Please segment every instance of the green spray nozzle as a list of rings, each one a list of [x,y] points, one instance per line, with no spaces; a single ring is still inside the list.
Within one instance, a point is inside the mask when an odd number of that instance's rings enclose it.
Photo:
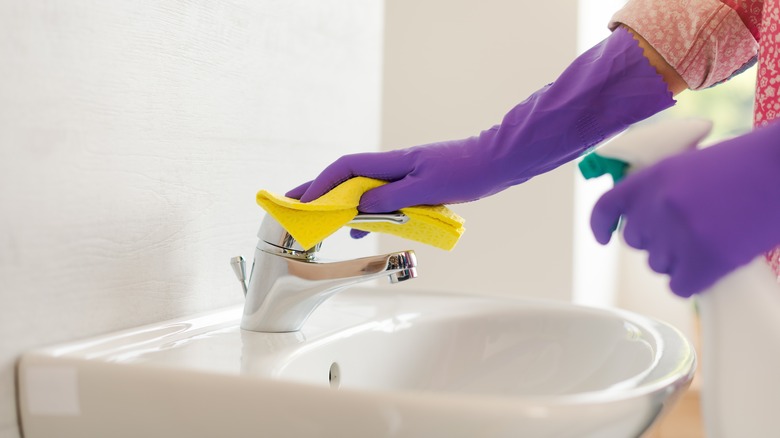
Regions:
[[[593,152],[586,155],[578,165],[581,173],[585,179],[590,179],[599,177],[608,173],[612,178],[615,185],[625,177],[629,164],[619,159],[609,158]],[[616,231],[620,225],[620,219],[613,225],[612,232]]]
[[[582,161],[578,164],[581,173],[585,179],[590,179],[599,177],[606,174],[611,176],[615,184],[621,180],[626,174],[629,164],[623,160],[605,157],[594,152],[585,156]]]

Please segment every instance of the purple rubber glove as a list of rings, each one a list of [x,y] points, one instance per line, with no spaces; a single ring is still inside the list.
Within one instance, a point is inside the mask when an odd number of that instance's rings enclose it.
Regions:
[[[670,288],[679,296],[688,297],[711,286],[724,275],[780,244],[780,123],[702,150],[685,152],[630,175],[599,199],[592,212],[591,225],[596,239],[604,245],[608,242],[620,215],[625,219],[624,240],[632,247],[648,251],[651,270],[670,275]]]
[[[343,156],[325,169],[314,181],[304,184],[288,192],[287,196],[306,202],[316,199],[353,176],[365,176],[385,180],[390,183],[364,193],[357,210],[367,213],[392,212],[408,206],[447,204],[471,201],[494,194],[559,166],[579,156],[595,145],[635,123],[673,105],[674,101],[667,85],[643,55],[643,51],[627,30],[620,28],[609,37],[576,59],[553,84],[546,86],[512,109],[500,124],[474,137],[379,153],[365,153]]]

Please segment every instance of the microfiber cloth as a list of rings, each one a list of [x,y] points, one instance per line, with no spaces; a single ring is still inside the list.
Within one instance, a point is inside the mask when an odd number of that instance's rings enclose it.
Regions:
[[[358,213],[357,207],[363,193],[387,183],[385,181],[364,177],[354,177],[336,187],[321,197],[308,203],[302,203],[298,200],[278,195],[262,190],[257,193],[257,203],[282,225],[303,248],[309,249],[351,221]],[[443,205],[436,206],[416,206],[399,210],[410,218],[405,224],[379,223],[348,224],[350,227],[365,231],[386,233],[431,245],[446,250],[452,250],[464,231],[464,219]]]

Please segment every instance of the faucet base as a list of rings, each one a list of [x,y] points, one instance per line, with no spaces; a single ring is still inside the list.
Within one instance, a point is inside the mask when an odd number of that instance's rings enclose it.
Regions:
[[[241,328],[250,331],[271,333],[294,332],[300,330],[311,313],[323,302],[336,293],[354,285],[385,276],[393,283],[404,281],[417,277],[416,258],[413,251],[405,251],[332,263],[322,263],[314,259],[300,258],[277,252],[261,241],[255,251],[255,257],[249,281]]]

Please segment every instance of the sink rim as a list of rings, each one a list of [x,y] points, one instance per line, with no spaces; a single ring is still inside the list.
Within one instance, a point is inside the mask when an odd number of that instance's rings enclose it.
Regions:
[[[471,299],[508,302],[520,307],[540,309],[565,309],[573,312],[597,315],[601,317],[620,319],[640,327],[645,331],[652,334],[661,351],[657,353],[653,364],[636,385],[631,387],[585,391],[569,394],[547,395],[508,395],[477,393],[468,393],[419,389],[368,389],[349,387],[339,389],[339,391],[352,391],[358,393],[370,392],[391,394],[406,393],[422,395],[435,395],[450,399],[460,397],[466,399],[526,401],[531,404],[561,405],[605,403],[637,398],[667,390],[671,387],[677,388],[689,386],[695,373],[697,362],[696,353],[691,343],[678,329],[663,321],[622,309],[610,308],[600,308],[559,301],[498,296],[479,295],[463,293],[435,292],[424,291],[424,295],[440,298],[449,298],[454,296]],[[679,348],[676,360],[668,354],[668,350],[675,347],[672,342]],[[316,385],[289,379],[278,379],[287,382],[312,386]],[[612,386],[618,386],[631,378]],[[416,292],[412,294],[416,296],[421,292]]]
[[[532,405],[576,405],[613,402],[646,396],[689,385],[696,368],[696,355],[691,344],[679,330],[664,322],[621,309],[604,309],[557,301],[444,292],[394,291],[389,294],[416,299],[463,299],[494,303],[511,303],[515,308],[531,309],[563,309],[567,311],[621,319],[637,325],[652,334],[656,340],[664,343],[651,369],[635,386],[555,395],[514,395],[456,392],[408,388],[395,389],[348,387],[339,388],[337,392],[361,394],[371,393],[396,397],[404,394],[432,400],[441,398],[488,402],[490,400]],[[124,363],[118,360],[116,355],[145,345],[162,345],[188,339],[194,339],[201,334],[223,332],[243,332],[239,328],[243,306],[237,305],[124,330],[75,342],[42,348],[26,354],[31,354],[136,366],[172,368],[162,363]],[[303,336],[310,343],[330,330],[331,334],[343,331],[343,327],[323,329],[317,327],[317,313],[332,311],[341,304],[357,298],[372,300],[382,297],[385,292],[378,288],[353,288],[330,299],[312,317],[312,325],[307,324],[300,333],[274,334],[247,332],[248,336],[290,337]],[[231,374],[240,379],[251,378],[332,391],[314,384],[276,377],[224,372],[220,370],[190,369],[205,374]],[[108,347],[113,343],[121,343],[135,337],[137,342],[112,349]],[[671,357],[667,350],[674,347],[670,342],[674,342],[678,349],[676,357]]]

